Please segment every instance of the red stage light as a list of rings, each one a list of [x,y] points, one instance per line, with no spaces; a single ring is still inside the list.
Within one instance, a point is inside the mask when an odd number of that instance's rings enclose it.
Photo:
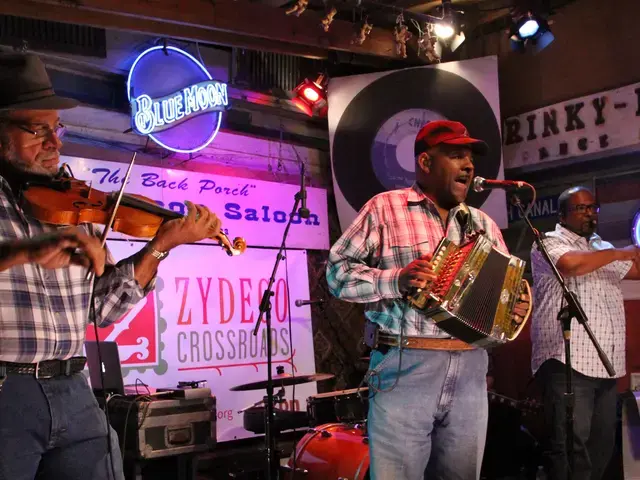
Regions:
[[[326,99],[325,86],[325,79],[324,75],[320,75],[315,82],[307,78],[295,88],[293,92],[294,96],[292,99],[293,104],[295,105],[308,115],[313,117],[314,109]]]
[[[314,89],[308,86],[303,89],[302,94],[306,99],[313,103],[317,102],[319,100],[320,96],[318,92]]]

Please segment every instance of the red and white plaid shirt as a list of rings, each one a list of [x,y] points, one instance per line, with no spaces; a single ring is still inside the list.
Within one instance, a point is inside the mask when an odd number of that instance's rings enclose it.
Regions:
[[[382,330],[396,335],[400,333],[400,323],[404,315],[404,334],[409,336],[450,337],[439,329],[433,321],[417,310],[406,308],[398,284],[400,271],[414,260],[425,254],[432,254],[445,236],[459,245],[464,240],[464,228],[458,219],[463,206],[459,206],[450,211],[445,227],[435,205],[422,191],[416,183],[411,188],[388,191],[375,196],[364,206],[355,220],[331,249],[326,274],[329,287],[332,295],[347,301],[367,304],[365,314],[369,320],[379,324]],[[473,221],[473,230],[483,230],[500,251],[508,252],[499,227],[488,215],[472,207],[468,207]]]

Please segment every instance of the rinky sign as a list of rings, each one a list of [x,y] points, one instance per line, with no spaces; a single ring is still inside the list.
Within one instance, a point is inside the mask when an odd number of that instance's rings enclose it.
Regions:
[[[132,114],[132,126],[134,131],[142,135],[147,135],[164,148],[181,153],[192,153],[203,149],[214,139],[220,127],[223,112],[229,105],[226,84],[212,79],[205,67],[192,56],[183,50],[173,47],[158,46],[146,50],[135,60],[129,74],[127,88]]]

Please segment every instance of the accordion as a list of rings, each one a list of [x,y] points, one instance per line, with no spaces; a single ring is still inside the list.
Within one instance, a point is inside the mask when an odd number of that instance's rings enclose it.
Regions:
[[[519,258],[499,252],[485,235],[476,234],[467,244],[459,246],[446,238],[441,241],[433,255],[432,264],[437,279],[428,283],[424,288],[416,290],[407,298],[410,305],[432,319],[440,329],[467,343],[485,348],[496,346],[514,340],[522,330],[531,313],[531,306],[520,324],[513,321],[513,310],[522,293],[531,296],[529,284],[523,277],[525,262]]]

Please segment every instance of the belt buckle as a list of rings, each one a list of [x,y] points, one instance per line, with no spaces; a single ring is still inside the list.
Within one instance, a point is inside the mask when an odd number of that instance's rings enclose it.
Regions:
[[[36,379],[49,379],[55,376],[55,374],[43,375],[42,376],[39,372],[40,363],[43,363],[39,361],[40,362],[36,362],[35,366],[35,370],[34,375]]]
[[[66,376],[70,376],[71,374],[71,360],[65,360],[67,361],[63,361],[65,365],[63,370],[63,374]]]

